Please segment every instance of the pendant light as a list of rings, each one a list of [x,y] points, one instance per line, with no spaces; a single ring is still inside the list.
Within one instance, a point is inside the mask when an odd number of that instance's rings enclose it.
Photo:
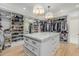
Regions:
[[[50,6],[48,6],[48,11],[45,15],[45,19],[49,20],[47,19],[53,19],[53,15],[52,12],[50,12],[49,8],[50,10]]]
[[[34,6],[33,10],[33,14],[37,16],[41,16],[44,15],[44,9],[41,5],[37,5],[35,6]]]

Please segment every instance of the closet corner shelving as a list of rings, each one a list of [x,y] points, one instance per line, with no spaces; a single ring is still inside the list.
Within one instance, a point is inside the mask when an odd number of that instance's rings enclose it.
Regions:
[[[21,15],[14,15],[12,18],[12,41],[22,40],[23,38],[23,16]]]

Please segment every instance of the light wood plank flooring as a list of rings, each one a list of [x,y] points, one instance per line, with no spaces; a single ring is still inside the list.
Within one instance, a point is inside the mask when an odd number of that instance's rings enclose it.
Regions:
[[[62,43],[60,44],[60,48],[56,51],[55,56],[79,56],[79,48],[74,44]],[[25,54],[23,50],[23,46],[21,45],[11,48],[9,48],[5,50],[0,54],[3,56],[24,56]]]

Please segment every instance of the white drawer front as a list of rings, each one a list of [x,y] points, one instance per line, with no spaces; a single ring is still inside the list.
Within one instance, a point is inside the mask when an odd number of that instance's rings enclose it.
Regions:
[[[37,47],[37,49],[40,45],[41,44],[37,41],[33,39],[29,38],[26,37],[24,41],[25,41]]]
[[[34,54],[30,51],[24,46],[24,49],[25,55],[31,56],[35,56],[35,54]]]
[[[24,41],[30,42],[30,39],[25,37]]]
[[[34,54],[39,55],[39,50],[36,48],[32,47],[32,49],[31,49]]]
[[[26,41],[24,46],[28,49],[33,53],[36,55],[39,55],[39,49],[34,47],[30,45],[29,45]]]
[[[39,45],[41,44],[37,41],[33,40],[31,40],[32,45],[36,46],[37,47],[41,46]]]

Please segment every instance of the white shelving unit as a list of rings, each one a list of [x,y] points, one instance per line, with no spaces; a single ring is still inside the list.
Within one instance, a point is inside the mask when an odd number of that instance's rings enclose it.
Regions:
[[[21,15],[14,15],[12,19],[12,41],[16,41],[22,39],[23,39],[23,16]]]

